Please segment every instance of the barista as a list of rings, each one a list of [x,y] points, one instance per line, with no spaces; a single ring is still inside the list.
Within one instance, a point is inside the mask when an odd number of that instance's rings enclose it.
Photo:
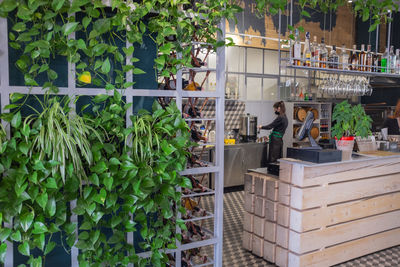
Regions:
[[[285,106],[283,101],[278,101],[273,106],[275,114],[278,115],[274,121],[268,125],[264,126],[260,125],[257,127],[260,129],[269,130],[273,129],[269,137],[270,142],[269,143],[269,163],[275,163],[278,159],[282,157],[283,142],[282,138],[285,133],[286,129],[288,125],[288,120],[285,113]]]
[[[388,135],[400,135],[400,98],[397,102],[397,103],[393,116],[388,117],[384,122],[382,129],[384,128],[388,128]]]

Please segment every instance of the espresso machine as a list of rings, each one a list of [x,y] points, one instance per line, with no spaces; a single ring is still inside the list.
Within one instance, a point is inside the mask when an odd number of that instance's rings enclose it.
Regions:
[[[246,115],[242,115],[240,118],[240,126],[239,130],[240,140],[242,142],[255,142],[257,139],[257,117],[249,114],[248,112]]]

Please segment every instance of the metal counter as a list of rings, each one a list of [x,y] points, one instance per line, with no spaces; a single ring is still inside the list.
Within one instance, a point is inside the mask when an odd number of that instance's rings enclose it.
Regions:
[[[225,145],[224,152],[224,187],[228,187],[244,185],[244,174],[248,172],[249,169],[254,169],[262,167],[266,167],[268,157],[268,144],[262,143],[240,143],[235,145]],[[209,152],[211,152],[211,157],[214,157],[215,150],[213,149]],[[214,180],[213,175],[210,179]]]

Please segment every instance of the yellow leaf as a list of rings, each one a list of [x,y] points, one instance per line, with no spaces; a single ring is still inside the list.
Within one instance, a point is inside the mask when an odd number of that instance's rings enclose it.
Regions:
[[[84,82],[82,83],[90,84],[91,82],[91,76],[90,72],[86,71],[82,73],[79,77],[79,81]]]

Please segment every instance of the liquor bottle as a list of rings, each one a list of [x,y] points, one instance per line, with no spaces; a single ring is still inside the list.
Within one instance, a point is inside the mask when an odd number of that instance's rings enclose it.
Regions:
[[[358,46],[354,45],[353,44],[353,48],[351,56],[349,59],[349,63],[351,64],[350,67],[351,70],[358,70],[358,66],[357,66],[359,62],[359,59],[356,51],[356,47]]]
[[[336,45],[333,45],[331,52],[329,56],[329,68],[332,68],[337,69],[338,67],[338,63],[339,59],[338,55],[336,51]]]
[[[292,52],[292,56],[294,59],[294,65],[300,66],[301,64],[301,45],[300,40],[299,33],[298,29],[296,29],[295,34],[295,41],[293,45]]]
[[[390,59],[390,63],[389,67],[390,69],[390,73],[395,73],[396,71],[396,55],[394,53],[394,46],[391,46],[390,49],[390,55],[389,53]]]
[[[318,43],[317,42],[317,36],[314,36],[312,46],[312,54],[313,64],[312,62],[313,67],[319,67],[319,62],[318,62],[320,58],[320,47]]]
[[[327,68],[327,64],[326,63],[328,60],[328,51],[326,47],[324,38],[321,38],[321,42],[320,55],[320,68]]]
[[[361,71],[365,71],[365,64],[366,60],[364,59],[366,59],[365,46],[363,43],[361,46],[361,52],[359,53],[359,57],[358,64],[361,66],[358,66],[358,70]]]
[[[306,37],[305,44],[303,52],[303,61],[305,66],[311,67],[311,60],[312,56],[310,46],[310,33],[308,32],[306,32]]]
[[[400,50],[398,49],[396,49],[396,72],[394,73],[399,74],[400,74]]]
[[[341,68],[345,70],[345,69],[349,69],[348,60],[349,62],[349,56],[348,52],[345,50],[345,46],[343,43],[342,45],[340,57],[340,64]]]
[[[367,65],[365,69],[365,71],[371,72],[372,71],[371,68],[373,64],[373,55],[371,51],[371,45],[368,45],[367,48],[366,60],[365,65]]]
[[[388,61],[389,55],[388,48],[386,48],[385,51],[386,52],[382,55],[381,60],[380,68],[381,72],[385,73],[388,72],[388,68],[387,70],[388,65]]]

